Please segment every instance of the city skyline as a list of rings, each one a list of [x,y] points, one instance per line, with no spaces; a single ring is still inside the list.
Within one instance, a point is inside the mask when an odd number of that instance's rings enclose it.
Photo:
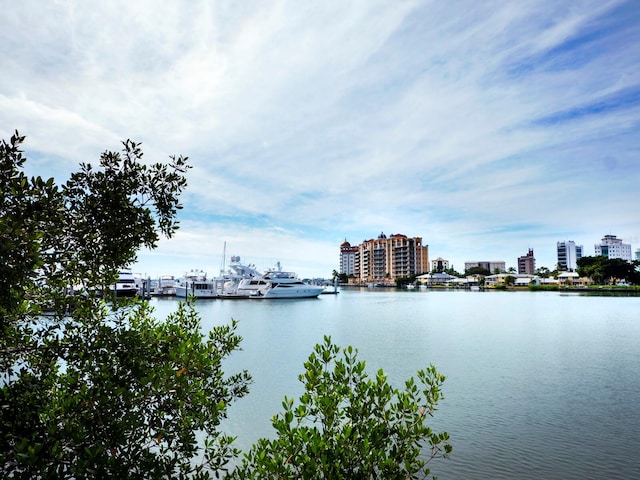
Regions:
[[[612,233],[636,250],[640,245],[640,217],[637,213],[640,140],[640,4],[632,1],[520,2],[419,1],[346,3],[342,2],[246,2],[226,6],[205,1],[89,3],[71,0],[51,3],[32,2],[4,8],[0,44],[4,70],[0,80],[0,137],[6,141],[17,128],[26,138],[27,173],[54,178],[61,185],[82,161],[96,164],[103,150],[120,150],[123,139],[141,142],[145,160],[156,162],[181,154],[189,157],[192,165],[179,217],[182,229],[153,252],[141,250],[135,270],[148,275],[179,274],[196,267],[215,275],[222,264],[223,250],[265,270],[279,262],[304,277],[326,277],[339,268],[339,246],[346,238],[353,246],[384,232],[420,237],[429,248],[429,261],[441,256],[460,272],[468,260],[504,260],[509,268],[530,249],[534,249],[537,267],[555,268],[557,241],[575,241],[591,256],[601,238]]]

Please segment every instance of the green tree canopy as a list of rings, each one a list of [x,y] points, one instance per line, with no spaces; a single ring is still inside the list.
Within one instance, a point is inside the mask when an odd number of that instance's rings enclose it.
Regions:
[[[444,272],[444,273],[461,278],[465,276],[465,274],[462,274],[456,271],[452,265],[449,269],[445,269]]]
[[[491,272],[487,269],[483,267],[477,266],[476,267],[472,267],[468,269],[465,271],[465,275],[480,275],[487,276],[491,275]]]
[[[602,256],[586,256],[577,260],[577,273],[581,276],[588,277],[598,284],[610,283],[624,279],[627,283],[640,284],[640,261],[629,262],[618,258],[612,259]]]
[[[546,267],[542,266],[536,269],[535,274],[542,278],[548,278],[551,274],[550,270]]]
[[[145,303],[122,304],[98,294],[109,292],[118,270],[134,261],[139,247],[155,247],[160,235],[171,236],[177,227],[178,196],[186,185],[187,158],[172,158],[168,164],[143,165],[139,144],[126,140],[122,153],[104,152],[97,168],[85,163],[61,188],[52,179],[28,178],[24,172],[25,158],[21,149],[24,138],[16,132],[9,142],[2,141],[0,149],[0,364],[3,374],[0,386],[0,470],[2,478],[134,478],[203,477],[209,471],[220,471],[235,454],[230,440],[217,429],[231,400],[245,395],[250,378],[246,372],[224,376],[222,360],[238,347],[240,339],[235,333],[235,325],[216,327],[207,336],[201,333],[199,319],[190,302],[183,305],[165,321],[156,321]],[[69,285],[83,284],[85,294],[68,298]]]
[[[396,287],[400,288],[405,287],[410,284],[415,284],[417,276],[415,275],[410,275],[408,276],[396,277],[395,280]]]

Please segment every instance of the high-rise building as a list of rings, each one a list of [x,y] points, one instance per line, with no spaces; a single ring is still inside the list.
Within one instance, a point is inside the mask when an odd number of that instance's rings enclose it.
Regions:
[[[634,253],[634,259],[636,260],[640,260],[640,249],[636,249]]]
[[[518,274],[526,274],[533,275],[535,271],[535,260],[534,256],[533,249],[529,249],[527,254],[518,258]]]
[[[340,272],[349,275],[355,275],[355,262],[356,254],[358,250],[358,246],[351,246],[349,242],[345,238],[345,241],[341,244],[340,249]]]
[[[631,250],[631,245],[623,243],[622,239],[618,239],[615,235],[605,235],[601,240],[601,244],[595,244],[595,256],[604,256],[610,259],[620,258],[630,262],[632,261]]]
[[[355,276],[362,282],[393,282],[396,278],[428,273],[428,246],[423,246],[421,237],[408,237],[402,234],[393,234],[388,237],[382,232],[376,239],[366,240],[358,246],[358,250],[355,255]]]
[[[583,257],[583,245],[576,245],[574,241],[559,242],[557,244],[557,261],[562,271],[573,271],[577,269],[577,260]]]

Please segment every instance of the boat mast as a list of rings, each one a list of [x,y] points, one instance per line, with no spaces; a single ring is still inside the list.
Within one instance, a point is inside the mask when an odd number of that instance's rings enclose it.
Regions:
[[[224,273],[226,266],[226,240],[224,243],[223,249],[223,253],[222,257],[220,275],[222,276],[225,274]]]

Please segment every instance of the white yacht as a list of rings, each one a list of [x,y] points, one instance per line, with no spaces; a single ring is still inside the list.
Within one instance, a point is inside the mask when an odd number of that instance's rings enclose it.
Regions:
[[[217,298],[220,294],[222,286],[220,279],[208,279],[206,273],[201,270],[193,270],[184,274],[184,277],[176,280],[174,284],[175,288],[175,295],[178,297],[185,298],[190,295],[199,298]]]
[[[263,279],[263,275],[255,269],[255,266],[242,264],[239,256],[232,256],[228,272],[224,279],[224,285],[222,291],[221,298],[230,299],[246,298],[261,295],[268,286]]]
[[[114,286],[114,291],[117,297],[134,297],[140,293],[140,288],[133,273],[129,270],[124,269],[119,271],[118,278]]]
[[[275,299],[308,298],[318,297],[323,292],[323,287],[304,283],[297,277],[295,273],[282,271],[279,261],[276,269],[270,270],[263,274],[259,273],[254,267],[249,265],[245,266],[240,264],[239,257],[233,257],[237,260],[230,265],[231,274],[225,286],[223,297],[230,298]]]
[[[149,292],[151,296],[172,296],[176,295],[176,280],[174,276],[170,275],[164,275],[156,279],[150,281]]]
[[[270,285],[263,295],[264,298],[310,298],[317,297],[324,291],[324,287],[305,283],[300,280],[296,275],[290,272],[268,272],[264,277]]]

